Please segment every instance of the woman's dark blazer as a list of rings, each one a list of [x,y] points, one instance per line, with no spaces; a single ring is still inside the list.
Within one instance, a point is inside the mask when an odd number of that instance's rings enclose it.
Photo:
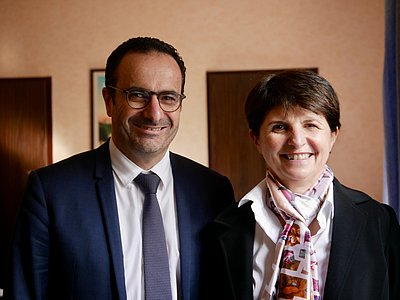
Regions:
[[[389,206],[379,203],[364,193],[343,186],[338,180],[334,178],[334,215],[331,250],[323,300],[338,299],[370,300],[387,299],[400,300],[400,229],[394,210]],[[209,281],[209,290],[215,291],[208,294],[208,299],[253,299],[252,276],[253,248],[255,229],[255,220],[249,202],[239,208],[236,204],[230,207],[217,217],[210,232],[213,237],[215,247],[209,249],[209,254],[213,261],[214,269],[213,275]]]

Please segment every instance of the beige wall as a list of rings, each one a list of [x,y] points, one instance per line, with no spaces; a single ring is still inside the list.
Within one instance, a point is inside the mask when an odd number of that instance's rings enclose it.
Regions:
[[[321,74],[329,80],[340,96],[342,111],[342,132],[329,163],[343,183],[364,191],[381,200],[382,186],[383,134],[381,85],[384,48],[384,0],[219,0],[163,0],[141,1],[126,0],[116,1],[72,0],[68,1],[32,0],[0,0],[0,37],[0,77],[52,76],[54,161],[59,160],[73,154],[90,148],[90,96],[89,69],[103,68],[108,54],[121,42],[135,35],[155,36],[165,40],[177,47],[184,59],[188,68],[186,92],[187,96],[183,109],[180,131],[171,149],[207,165],[208,161],[206,100],[206,71],[272,69],[303,67],[318,67]]]

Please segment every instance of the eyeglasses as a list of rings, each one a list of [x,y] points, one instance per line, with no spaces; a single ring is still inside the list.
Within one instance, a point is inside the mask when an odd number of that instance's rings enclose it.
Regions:
[[[179,109],[180,105],[181,107],[182,100],[186,98],[186,96],[172,91],[165,91],[158,93],[139,88],[131,88],[126,90],[120,89],[116,87],[108,85],[107,87],[115,90],[121,92],[125,93],[127,103],[131,108],[136,109],[140,109],[146,107],[150,102],[152,96],[155,95],[157,98],[161,109],[166,112],[173,112]]]

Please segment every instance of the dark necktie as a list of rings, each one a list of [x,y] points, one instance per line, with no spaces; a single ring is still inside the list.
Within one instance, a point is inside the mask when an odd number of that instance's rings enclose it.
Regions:
[[[143,206],[142,229],[142,244],[144,267],[144,274],[145,296],[145,300],[172,299],[168,257],[166,245],[165,235],[161,213],[156,195],[157,188],[161,179],[155,173],[145,174],[141,173],[134,179],[145,196]]]

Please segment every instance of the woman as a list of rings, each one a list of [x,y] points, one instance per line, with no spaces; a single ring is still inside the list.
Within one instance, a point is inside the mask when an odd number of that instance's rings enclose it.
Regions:
[[[400,299],[400,228],[393,209],[374,200],[366,194],[343,186],[335,177],[327,162],[340,130],[340,111],[338,98],[332,87],[325,79],[311,71],[291,70],[269,76],[261,80],[250,93],[246,101],[245,110],[252,140],[265,161],[267,170],[266,177],[235,205],[227,209],[214,221],[213,228],[214,248],[208,253],[214,260],[215,269],[210,282],[210,290],[214,290],[209,298],[222,299]]]

